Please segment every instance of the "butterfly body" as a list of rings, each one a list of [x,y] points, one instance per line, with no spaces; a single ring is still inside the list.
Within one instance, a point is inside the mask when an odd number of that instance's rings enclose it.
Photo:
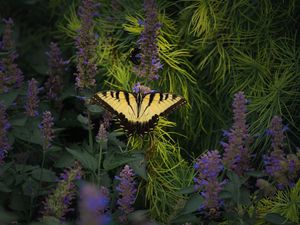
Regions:
[[[120,126],[125,130],[128,135],[132,135],[135,134],[142,135],[154,129],[158,121],[159,116],[163,116],[168,114],[182,105],[186,103],[185,99],[182,97],[167,93],[154,92],[145,94],[141,93],[134,93],[123,91],[107,91],[96,93],[91,99],[92,104],[96,103],[101,105],[107,110],[116,115],[118,120],[120,121]]]

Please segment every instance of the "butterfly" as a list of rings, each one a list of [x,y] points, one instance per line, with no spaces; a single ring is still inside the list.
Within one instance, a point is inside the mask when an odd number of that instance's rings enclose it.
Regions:
[[[164,116],[170,113],[186,103],[186,101],[183,97],[168,93],[153,92],[144,94],[139,92],[138,93],[122,91],[107,91],[96,93],[91,99],[91,104],[98,104],[105,108],[108,111],[115,115],[119,121],[121,126],[130,137],[135,134],[139,135],[143,135],[154,129],[158,122],[160,116]]]

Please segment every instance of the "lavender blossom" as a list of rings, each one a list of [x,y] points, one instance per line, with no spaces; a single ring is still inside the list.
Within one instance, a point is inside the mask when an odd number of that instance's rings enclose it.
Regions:
[[[6,111],[5,107],[1,102],[0,105],[0,164],[1,166],[4,162],[4,158],[5,158],[7,153],[11,146],[10,145],[8,142],[7,131],[10,127],[10,124],[8,123]]]
[[[88,88],[95,85],[95,81],[94,77],[95,77],[97,71],[96,58],[96,43],[95,36],[93,32],[94,23],[93,18],[96,14],[97,4],[95,4],[93,0],[83,0],[82,4],[79,8],[79,14],[81,21],[81,27],[78,31],[75,41],[76,48],[77,50],[76,54],[77,66],[77,72],[75,73],[76,79],[76,86],[81,89],[84,88]]]
[[[143,85],[142,86],[139,82],[135,84],[133,88],[132,87],[133,92],[137,93],[141,93],[145,94],[153,92],[153,90],[152,90],[148,87]]]
[[[80,218],[79,225],[102,225],[109,224],[109,223],[111,219],[109,215],[108,216],[107,211],[109,200],[108,195],[108,191],[106,188],[102,187],[102,189],[99,189],[95,186],[89,184],[85,184],[81,190],[80,195],[81,200],[79,205],[80,213]]]
[[[108,133],[106,129],[104,124],[102,123],[101,122],[99,129],[97,136],[96,135],[96,140],[99,142],[105,142],[107,140],[108,134]]]
[[[18,68],[18,66],[15,62],[18,56],[15,50],[14,49],[14,43],[12,35],[12,29],[14,24],[13,20],[11,18],[7,19],[2,19],[5,24],[3,36],[0,46],[0,50],[6,51],[7,53],[8,54],[1,58],[0,63],[0,93],[8,92],[10,88],[16,88],[21,86],[23,81],[23,75],[22,71]]]
[[[117,207],[121,210],[122,214],[118,219],[122,222],[126,222],[127,220],[127,215],[130,213],[134,210],[132,205],[134,204],[136,196],[137,190],[135,186],[136,182],[134,181],[134,177],[135,175],[132,169],[127,165],[125,165],[119,176],[114,177],[120,181],[120,182],[116,189],[119,193],[119,198],[117,202],[119,207]]]
[[[39,102],[38,93],[39,92],[38,87],[38,82],[33,78],[29,81],[28,82],[27,100],[27,101],[25,105],[26,114],[31,117],[34,117],[38,115],[39,114],[37,110]]]
[[[299,179],[300,165],[300,161],[298,157],[294,154],[290,154],[286,155],[283,149],[285,136],[284,135],[284,129],[281,117],[277,116],[274,116],[271,122],[270,128],[268,132],[272,138],[272,145],[273,151],[268,155],[264,155],[264,159],[265,169],[266,173],[273,178],[276,183],[276,185],[279,189],[283,189],[287,186],[292,187],[297,179]]]
[[[47,93],[47,98],[50,100],[57,100],[58,96],[61,92],[63,89],[63,84],[62,77],[64,73],[65,69],[65,65],[69,62],[63,60],[61,52],[57,44],[52,42],[50,44],[50,52],[46,54],[48,54],[48,65],[49,69],[48,74],[49,76],[45,84],[45,88]]]
[[[162,64],[160,62],[158,51],[157,39],[158,35],[158,31],[161,25],[159,24],[156,6],[154,0],[144,0],[145,20],[144,25],[144,29],[138,41],[139,47],[141,50],[141,63],[138,68],[134,69],[137,74],[141,77],[145,77],[152,80],[156,80],[159,78],[158,71],[162,68]]]
[[[42,213],[44,218],[51,216],[55,217],[58,219],[62,220],[66,217],[65,216],[69,211],[73,211],[74,210],[70,207],[74,198],[75,198],[76,188],[74,181],[77,180],[81,179],[82,174],[81,170],[81,166],[76,162],[73,168],[68,169],[70,170],[65,170],[60,176],[60,178],[56,188],[48,197],[43,203],[44,205],[44,209]]]
[[[205,154],[200,158],[198,158],[194,167],[197,173],[197,177],[195,179],[194,177],[195,187],[196,190],[201,190],[201,194],[204,198],[204,201],[200,208],[209,211],[213,210],[218,211],[221,205],[221,202],[218,196],[219,193],[223,184],[218,181],[218,174],[222,171],[223,167],[220,155],[218,151],[214,150],[215,151],[210,151]]]
[[[54,134],[53,127],[54,123],[53,120],[54,120],[50,111],[45,111],[43,114],[43,118],[41,124],[40,123],[40,128],[42,132],[42,135],[44,143],[44,148],[46,148],[50,147],[52,141],[54,137],[53,132]]]
[[[233,107],[233,114],[234,114],[233,118],[234,122],[232,127],[229,132],[225,132],[228,136],[228,143],[221,143],[225,150],[223,160],[224,165],[232,170],[239,175],[244,175],[242,174],[250,169],[250,156],[247,144],[249,140],[248,127],[246,123],[246,108],[247,100],[246,100],[243,92],[239,92],[234,96]]]

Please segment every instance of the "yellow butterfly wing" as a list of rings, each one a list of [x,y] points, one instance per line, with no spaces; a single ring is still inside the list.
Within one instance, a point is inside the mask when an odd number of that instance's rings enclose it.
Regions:
[[[186,101],[183,97],[172,94],[166,93],[160,93],[158,92],[145,94],[137,93],[133,93],[122,91],[107,91],[105,92],[99,92],[94,95],[91,99],[91,103],[97,103],[103,106],[104,108],[117,116],[119,120],[121,125],[124,129],[129,135],[136,134],[140,134],[142,135],[153,129],[157,123],[160,115],[166,115],[176,109],[180,106],[186,103]]]
[[[103,92],[99,92],[94,95],[91,99],[91,103],[97,103],[104,107],[107,110],[114,114],[119,116],[124,117],[129,121],[135,120],[137,116],[137,106],[136,97],[131,93],[123,91],[107,91]]]
[[[161,93],[157,92],[155,93],[150,93],[145,95],[139,109],[140,111],[139,116],[138,118],[139,122],[145,122],[150,121],[152,117],[156,115],[159,116],[164,116],[170,113],[175,110],[182,105],[186,103],[186,101],[183,97],[172,94],[166,93]]]

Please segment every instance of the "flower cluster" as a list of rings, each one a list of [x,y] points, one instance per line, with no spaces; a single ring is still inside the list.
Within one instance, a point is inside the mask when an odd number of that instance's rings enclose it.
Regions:
[[[162,65],[159,58],[157,40],[158,35],[158,31],[161,25],[158,20],[157,9],[156,10],[155,0],[144,0],[145,20],[144,25],[144,29],[138,41],[139,47],[141,51],[141,62],[138,68],[135,68],[135,72],[141,77],[145,77],[149,79],[155,80],[159,78],[158,73],[159,69],[161,69]]]
[[[105,142],[107,139],[108,133],[106,129],[104,124],[102,123],[101,122],[96,138],[96,140],[100,142]]]
[[[220,153],[216,150],[210,151],[198,158],[194,166],[196,171],[197,175],[194,179],[196,191],[201,190],[201,195],[205,198],[201,209],[207,210],[209,211],[213,209],[217,211],[221,205],[221,202],[218,195],[221,190],[223,184],[218,181],[218,175],[223,169]]]
[[[77,50],[76,54],[77,64],[77,72],[75,73],[76,79],[76,86],[79,88],[88,88],[95,85],[95,81],[94,77],[95,77],[97,71],[96,58],[96,51],[95,53],[96,45],[96,41],[95,36],[93,32],[94,23],[93,18],[96,14],[97,4],[95,4],[93,0],[83,0],[82,4],[79,8],[79,14],[81,21],[81,27],[78,31],[75,41],[76,48]]]
[[[141,85],[139,82],[135,84],[133,88],[132,87],[133,92],[137,93],[141,93],[145,94],[153,92],[153,90],[152,90],[148,87],[144,85]]]
[[[106,212],[108,207],[109,199],[108,195],[108,191],[106,188],[102,187],[100,190],[95,186],[89,184],[85,184],[82,188],[80,192],[80,198],[81,200],[79,206],[80,214],[80,218],[79,225],[97,225],[101,224],[102,225],[109,224],[110,220],[111,220],[110,216]]]
[[[272,138],[272,145],[273,151],[269,155],[265,155],[264,158],[265,170],[268,175],[272,176],[275,181],[278,188],[282,189],[287,186],[293,186],[295,181],[295,180],[299,178],[300,166],[300,161],[298,157],[294,154],[290,154],[286,155],[283,149],[285,136],[284,138],[284,129],[281,117],[275,115],[272,119],[270,128],[267,133],[270,134]]]
[[[53,120],[54,120],[50,111],[45,111],[43,114],[43,118],[41,124],[40,123],[40,128],[42,132],[42,135],[44,143],[44,148],[46,148],[50,147],[51,141],[52,141],[54,137],[53,132],[54,134],[53,127],[54,123]]]
[[[6,156],[7,152],[10,148],[10,143],[9,145],[7,135],[7,131],[10,127],[10,124],[8,123],[5,106],[1,103],[0,104],[0,165],[3,164],[5,156]]]
[[[6,51],[7,53],[5,56],[1,57],[0,62],[0,93],[8,92],[10,88],[20,87],[22,85],[23,79],[23,75],[22,71],[18,68],[18,66],[15,62],[18,56],[15,50],[14,49],[14,43],[12,35],[12,28],[14,24],[13,20],[11,18],[7,19],[2,19],[5,24],[3,36],[2,40],[0,44],[0,50]]]
[[[237,92],[234,97],[233,106],[234,122],[232,127],[229,132],[224,133],[228,138],[228,143],[221,143],[224,148],[223,164],[228,168],[229,168],[239,175],[244,175],[242,174],[250,169],[250,155],[247,144],[249,140],[248,127],[246,123],[246,106],[247,100],[246,100],[243,92]]]
[[[48,58],[48,65],[49,69],[48,74],[49,76],[45,84],[45,89],[47,93],[47,98],[50,100],[56,100],[58,96],[61,92],[63,89],[63,84],[62,79],[65,69],[65,65],[69,62],[63,60],[61,52],[57,44],[57,43],[50,42],[50,52],[47,52]]]
[[[120,181],[120,182],[116,189],[119,193],[118,205],[120,210],[121,210],[122,214],[119,218],[121,222],[126,222],[127,220],[127,215],[132,212],[134,210],[132,205],[134,204],[136,196],[137,190],[135,186],[136,186],[134,179],[135,174],[134,173],[132,169],[127,165],[125,165],[119,176],[114,177]]]
[[[34,117],[38,115],[39,114],[37,110],[39,102],[38,94],[39,92],[38,86],[38,82],[33,78],[29,81],[28,82],[27,99],[25,106],[26,114],[31,117]]]
[[[75,198],[76,188],[74,181],[77,180],[81,179],[82,174],[82,170],[80,165],[76,162],[73,168],[66,170],[60,175],[60,179],[55,190],[53,192],[43,203],[44,203],[43,217],[44,218],[51,216],[55,217],[61,220],[65,218],[66,213],[73,210],[70,206],[72,204],[72,200]]]
[[[103,117],[103,122],[100,123],[99,129],[97,134],[96,139],[99,142],[105,142],[107,140],[108,136],[108,132],[107,129],[108,131],[110,124],[111,119],[112,121],[112,114],[109,112],[105,112],[104,116]]]

